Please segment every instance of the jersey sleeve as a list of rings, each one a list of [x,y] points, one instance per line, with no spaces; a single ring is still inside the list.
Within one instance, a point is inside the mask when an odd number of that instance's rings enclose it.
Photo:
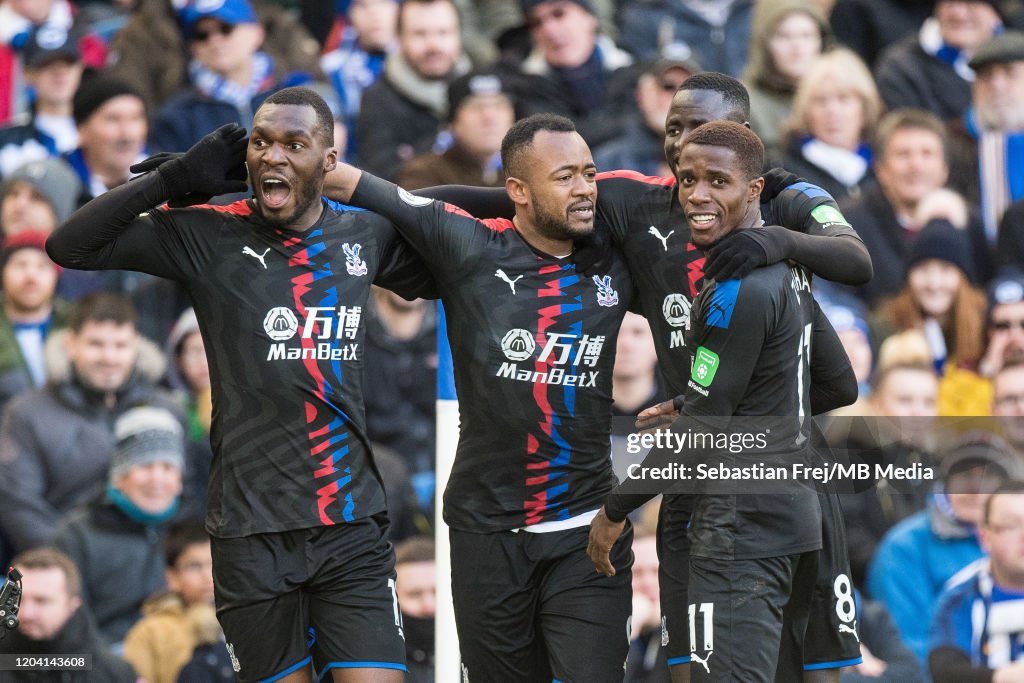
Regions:
[[[454,277],[466,272],[466,267],[480,256],[488,238],[486,226],[457,207],[427,198],[415,196],[392,183],[363,172],[351,199],[352,204],[378,213],[390,220],[398,231],[429,265],[436,277]]]
[[[216,236],[216,226],[209,208],[163,209],[152,208],[163,201],[166,190],[156,173],[128,183],[92,200],[80,209],[49,237],[47,247],[50,257],[63,266],[83,270],[123,269],[143,272],[175,280],[182,281],[201,273],[212,251],[211,246]]]
[[[714,285],[713,290],[702,292],[698,313],[702,319],[695,328],[697,332],[692,345],[694,349],[693,361],[681,413],[714,424],[726,424],[744,395],[760,355],[764,343],[771,331],[774,318],[775,303],[767,290],[747,280],[728,280]]]
[[[667,186],[674,184],[674,179],[648,176],[632,171],[611,171],[597,173],[597,200],[596,223],[604,223],[608,228],[615,243],[620,245],[626,237],[626,229],[629,224],[632,212],[636,210],[637,194],[650,185]]]
[[[858,237],[856,232],[843,215],[833,197],[825,190],[815,185],[805,182],[799,182],[787,187],[769,203],[765,218],[766,223],[779,225],[813,236],[832,236],[845,235]]]
[[[438,299],[439,295],[436,283],[428,268],[414,248],[395,232],[394,228],[382,217],[377,217],[382,224],[380,230],[385,233],[382,240],[381,263],[373,283],[390,290],[411,301],[418,298],[429,299]]]

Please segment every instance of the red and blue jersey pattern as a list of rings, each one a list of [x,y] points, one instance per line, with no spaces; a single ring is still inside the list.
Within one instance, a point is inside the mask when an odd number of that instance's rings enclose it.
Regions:
[[[532,249],[508,219],[479,221],[453,206],[408,195],[391,184],[364,173],[352,202],[387,216],[421,256],[434,277],[445,308],[461,422],[457,454],[444,497],[444,518],[451,527],[475,533],[506,530],[566,519],[598,508],[615,483],[609,456],[612,395],[612,372],[618,328],[631,300],[633,285],[623,260],[617,252],[606,272],[588,277],[576,272],[572,261]]]
[[[372,282],[390,287],[409,297],[428,292],[434,286],[418,257],[380,215],[328,203],[317,223],[304,232],[268,226],[255,214],[249,201],[225,206],[152,211],[133,222],[104,253],[101,266],[138,270],[180,281],[194,302],[210,365],[213,399],[211,441],[214,453],[209,484],[208,528],[215,536],[232,537],[344,523],[385,511],[385,497],[366,432],[362,395],[364,326],[363,317]]]

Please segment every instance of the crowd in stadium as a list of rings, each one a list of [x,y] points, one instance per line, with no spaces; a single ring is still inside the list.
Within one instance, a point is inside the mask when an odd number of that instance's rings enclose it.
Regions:
[[[842,495],[864,663],[843,670],[842,682],[1024,681],[1024,372],[1024,3],[1007,0],[0,0],[0,565],[14,561],[26,577],[20,629],[0,642],[0,653],[46,644],[57,652],[94,651],[102,680],[195,681],[234,680],[214,612],[209,540],[203,527],[210,467],[211,391],[204,341],[186,292],[175,283],[137,272],[64,270],[46,257],[46,236],[89,200],[130,181],[132,166],[156,152],[181,153],[226,122],[248,127],[264,98],[287,86],[308,85],[330,104],[340,158],[411,190],[440,185],[504,187],[500,142],[517,119],[543,111],[568,116],[591,147],[598,170],[631,169],[650,176],[670,176],[662,138],[673,93],[693,74],[714,70],[740,78],[750,92],[750,126],[765,143],[767,166],[782,166],[831,194],[870,252],[875,277],[860,288],[814,280],[814,295],[842,340],[860,386],[858,401],[822,422],[832,448],[898,466],[931,468],[934,481],[887,481]],[[433,681],[436,306],[376,288],[361,320],[366,330],[364,396],[368,430],[387,493],[411,681]],[[625,680],[634,683],[670,680],[662,646],[654,538],[655,502],[636,516],[633,633]],[[629,313],[618,341],[614,391],[616,416],[631,416],[668,398],[646,320]],[[223,205],[246,195],[214,198]]]

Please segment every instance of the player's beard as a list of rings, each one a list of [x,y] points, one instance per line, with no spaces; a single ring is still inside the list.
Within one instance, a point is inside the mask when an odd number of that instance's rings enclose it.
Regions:
[[[560,240],[575,240],[591,234],[593,230],[593,221],[584,229],[573,229],[568,216],[568,208],[563,216],[547,211],[542,205],[534,203],[533,208],[533,222],[535,230],[545,238]]]
[[[313,183],[306,182],[299,186],[302,190],[301,194],[296,194],[296,201],[295,208],[288,216],[268,216],[265,212],[261,212],[265,223],[273,228],[282,229],[286,229],[307,211],[315,202],[319,201],[322,188]]]

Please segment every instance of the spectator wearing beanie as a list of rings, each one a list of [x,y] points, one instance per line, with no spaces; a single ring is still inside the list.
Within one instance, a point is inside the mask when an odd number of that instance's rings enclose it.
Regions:
[[[27,230],[5,239],[0,257],[0,355],[0,410],[16,395],[30,389],[43,387],[47,378],[44,356],[44,344],[53,330],[65,327],[67,323],[67,304],[56,297],[57,280],[62,268],[51,261],[45,252],[45,233]]]
[[[967,234],[944,219],[929,221],[920,232],[910,251],[904,287],[893,299],[883,305],[874,319],[873,332],[880,345],[889,335],[916,328],[924,334],[935,370],[940,378],[939,416],[987,415],[991,404],[991,387],[989,382],[976,373],[983,354],[983,337],[986,296],[971,282],[974,262]]]
[[[82,184],[72,168],[61,158],[49,158],[30,162],[19,167],[6,177],[0,187],[0,228],[5,236],[12,236],[24,230],[36,230],[47,234],[68,218],[75,209],[82,190]]]
[[[147,406],[129,410],[116,421],[114,428],[116,444],[104,493],[84,507],[67,515],[59,524],[53,544],[69,555],[80,569],[82,576],[82,600],[96,619],[99,632],[109,643],[119,643],[131,627],[141,616],[141,606],[150,594],[166,589],[163,543],[167,530],[177,514],[182,486],[185,446],[183,429],[175,416],[165,409]]]
[[[410,190],[439,185],[464,185],[486,187],[504,187],[504,176],[501,169],[500,152],[502,139],[515,120],[515,109],[508,76],[504,79],[496,73],[480,73],[467,74],[453,81],[448,90],[449,129],[452,135],[452,146],[443,153],[427,153],[414,158],[402,166],[398,173],[397,184]]]
[[[64,156],[78,175],[83,187],[77,206],[82,205],[90,199],[126,182],[131,175],[129,167],[143,158],[148,128],[147,115],[143,99],[133,87],[121,81],[101,75],[83,81],[73,99],[73,116],[79,132],[79,146]]]

